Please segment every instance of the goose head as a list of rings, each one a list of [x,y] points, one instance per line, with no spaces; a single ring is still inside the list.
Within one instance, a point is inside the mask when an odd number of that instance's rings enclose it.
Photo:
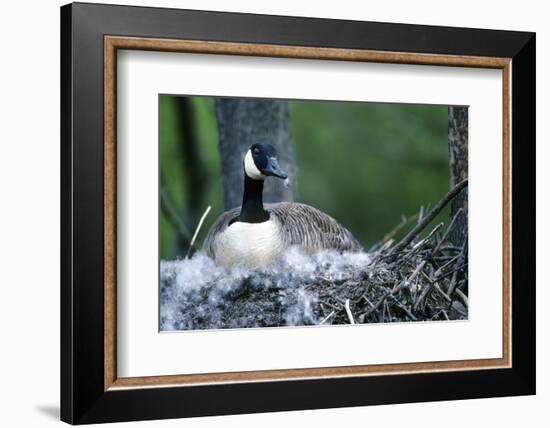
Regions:
[[[266,141],[259,141],[251,146],[244,157],[243,165],[246,176],[254,180],[264,180],[266,177],[271,176],[277,177],[282,179],[286,179],[287,175],[281,168],[278,163],[276,156],[276,151],[273,145]]]

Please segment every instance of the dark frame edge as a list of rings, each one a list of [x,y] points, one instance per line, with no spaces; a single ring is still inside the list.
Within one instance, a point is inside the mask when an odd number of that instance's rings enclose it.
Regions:
[[[72,270],[72,240],[73,236],[72,223],[72,112],[73,88],[72,63],[72,4],[61,6],[60,13],[60,21],[61,25],[60,38],[60,130],[61,137],[60,148],[60,163],[61,167],[60,180],[60,224],[61,236],[60,249],[61,253],[60,268],[61,287],[60,300],[60,320],[61,326],[60,349],[60,370],[61,376],[60,383],[60,420],[71,424],[75,423],[74,415],[73,362],[73,293]]]
[[[535,275],[534,171],[535,123],[535,33],[514,33],[514,44],[502,49],[504,56],[513,56],[512,89],[512,168],[522,173],[514,175],[512,195],[513,205],[517,207],[512,216],[513,254],[513,368],[483,372],[485,382],[467,396],[461,387],[479,381],[479,372],[448,373],[376,377],[370,378],[369,384],[380,389],[379,397],[372,397],[362,378],[336,379],[330,381],[322,380],[292,381],[292,388],[288,387],[289,382],[268,382],[248,385],[168,388],[110,391],[103,391],[102,358],[90,354],[87,342],[99,350],[100,337],[97,330],[104,327],[98,314],[83,306],[87,300],[93,305],[104,298],[89,286],[97,283],[98,275],[78,276],[97,263],[99,239],[91,240],[89,232],[81,229],[85,208],[84,195],[91,195],[90,206],[99,200],[96,190],[101,183],[87,183],[85,179],[100,158],[95,146],[92,151],[87,144],[104,130],[98,130],[102,105],[82,106],[74,101],[100,85],[99,70],[90,70],[87,55],[99,55],[99,36],[106,32],[112,32],[112,20],[98,21],[98,10],[120,13],[122,7],[80,3],[61,7],[61,420],[73,424],[296,410],[358,406],[535,394],[535,337],[534,333]],[[215,17],[217,12],[191,12],[185,32],[200,39],[203,32],[192,28],[197,15]],[[416,391],[414,398],[406,397],[413,386],[425,382],[434,384],[429,391]],[[221,36],[253,43],[238,30],[234,34]],[[433,391],[452,383],[459,389],[437,394]],[[176,20],[165,11],[147,8],[157,13],[162,20]],[[89,54],[74,56],[79,47],[91,47]],[[123,21],[130,29],[134,28],[136,16],[132,16]],[[268,392],[275,398],[265,403],[259,398]],[[208,397],[226,398],[213,407]],[[308,22],[306,18],[291,18],[293,23]],[[312,29],[300,27],[300,33],[311,34]],[[98,222],[90,217],[91,225],[99,231]],[[271,42],[285,43],[279,34]],[[164,30],[165,37],[175,37],[171,30]],[[91,250],[83,251],[84,244],[91,241]],[[251,401],[245,405],[240,400],[248,395]],[[134,14],[143,9],[130,7]],[[273,17],[264,16],[263,21],[271,21]],[[264,37],[262,33],[250,37]],[[239,19],[250,19],[240,14]],[[175,9],[172,15],[180,15]],[[224,13],[228,18],[234,14]]]
[[[536,394],[536,183],[536,33],[529,33],[526,41],[512,59],[512,219],[512,367],[521,380],[522,388],[526,395]],[[518,168],[522,172],[517,174]]]

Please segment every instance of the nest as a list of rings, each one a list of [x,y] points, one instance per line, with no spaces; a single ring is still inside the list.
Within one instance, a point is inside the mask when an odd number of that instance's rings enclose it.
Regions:
[[[327,282],[322,288],[314,287],[319,294],[319,304],[316,309],[322,324],[358,324],[367,323],[448,320],[458,320],[467,319],[468,314],[467,281],[467,257],[464,245],[461,249],[444,241],[442,236],[448,235],[449,228],[441,236],[436,233],[443,226],[440,224],[434,228],[427,238],[411,244],[398,253],[386,250],[384,246],[374,254],[371,262],[361,271],[339,284],[337,290]]]
[[[297,326],[301,325],[322,325],[461,320],[468,318],[468,265],[467,242],[457,245],[450,239],[458,217],[465,214],[459,210],[446,228],[442,222],[431,229],[426,228],[446,204],[467,185],[465,180],[452,190],[425,216],[419,214],[417,223],[401,241],[395,243],[393,237],[404,222],[367,253],[343,255],[331,252],[310,258],[299,254],[293,254],[270,269],[258,270],[240,270],[227,275],[203,255],[194,255],[193,260],[168,262],[161,266],[161,330]],[[197,285],[193,277],[188,275],[190,271],[203,281]]]

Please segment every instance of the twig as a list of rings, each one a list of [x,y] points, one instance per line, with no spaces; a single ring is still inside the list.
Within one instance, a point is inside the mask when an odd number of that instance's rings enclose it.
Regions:
[[[430,240],[435,233],[443,226],[443,223],[439,223],[426,237],[417,243],[412,246],[412,251],[408,252],[405,256],[404,259],[406,260],[411,258],[417,254]],[[435,253],[432,250],[431,254]]]
[[[451,298],[442,290],[437,282],[433,282],[432,284],[433,286],[447,302],[451,302]]]
[[[438,279],[441,280],[448,277],[448,276],[452,275],[457,271],[458,271],[462,270],[468,266],[468,263],[464,262],[464,263],[456,268],[453,268],[453,270],[451,270],[445,273],[438,276]]]
[[[439,223],[428,235],[428,236],[413,246],[413,250],[417,250],[421,248],[422,248],[423,245],[430,240],[433,235],[437,232],[437,230],[443,226],[443,223]]]
[[[452,309],[461,315],[465,317],[466,317],[469,315],[465,312],[464,312],[457,307],[456,305],[452,305]]]
[[[403,281],[395,286],[394,287],[391,292],[391,294],[393,294],[398,291],[406,284],[410,284],[413,279],[421,272],[426,263],[426,261],[425,260],[420,263],[409,277],[409,278],[404,281]]]
[[[348,298],[345,302],[345,309],[351,325],[355,324],[355,322],[352,314],[350,308],[350,301]]]
[[[338,311],[338,312],[342,309],[338,307],[337,306],[332,304],[328,302],[322,302],[327,306],[328,306],[334,310],[334,311]]]
[[[455,293],[459,298],[460,299],[462,304],[463,304],[467,309],[469,305],[468,298],[459,288],[455,289]]]
[[[362,298],[368,303],[371,308],[374,307],[374,304],[368,299],[366,295],[363,295]]]
[[[419,216],[419,214],[414,214],[413,216],[407,217],[403,216],[401,222],[396,226],[390,232],[385,235],[381,241],[383,243],[387,242],[388,241],[396,235],[405,225]]]
[[[411,313],[407,308],[392,295],[393,296],[391,296],[394,301],[395,305],[399,307],[412,321],[416,321],[419,319]]]
[[[436,254],[439,250],[442,245],[446,240],[451,230],[453,229],[455,222],[461,213],[464,211],[463,208],[459,208],[453,217],[449,226],[441,238],[441,239],[432,252],[432,254]]]
[[[423,204],[420,208],[417,221],[417,224],[422,222],[423,219],[425,214],[425,208]]]
[[[381,305],[385,303],[386,298],[400,290],[405,283],[410,283],[422,270],[425,264],[425,261],[422,261],[408,278],[396,285],[393,289],[389,290],[381,297],[377,303],[368,310],[359,316],[359,322],[362,323],[369,316],[378,309]]]
[[[389,322],[393,322],[393,316],[389,305],[387,300],[386,300],[385,304],[386,310],[386,314],[387,312]],[[393,297],[392,295],[391,297]]]
[[[456,264],[455,262],[457,262],[460,258],[460,254],[458,254],[446,262],[436,270],[434,274],[432,279],[435,281],[436,280],[442,279],[455,271],[452,270],[442,275],[441,273],[445,270],[448,266]]]
[[[466,250],[467,244],[467,238],[463,244],[462,249],[460,253],[454,266],[454,272],[450,283],[447,291],[447,295],[452,299],[456,286],[457,281],[458,273],[463,267],[464,258],[464,254]]]
[[[419,221],[415,227],[397,244],[392,249],[390,254],[393,254],[401,250],[410,244],[415,238],[439,213],[460,191],[466,187],[468,183],[468,179],[465,179],[448,192],[421,221]]]
[[[359,316],[359,322],[363,324],[363,321],[380,307],[388,296],[391,294],[391,290],[388,290],[378,301],[377,303],[368,310]]]
[[[325,322],[329,320],[335,313],[335,311],[334,310],[320,322],[321,325],[326,323]]]
[[[211,210],[211,206],[209,205],[203,214],[198,224],[190,243],[187,253],[186,257],[188,258],[191,250],[194,244],[200,230],[206,217],[210,211]]]
[[[420,295],[416,301],[413,306],[413,310],[414,312],[418,312],[419,307],[421,303],[425,300],[431,290],[432,285],[433,287],[433,282],[429,282],[426,286],[422,291]]]

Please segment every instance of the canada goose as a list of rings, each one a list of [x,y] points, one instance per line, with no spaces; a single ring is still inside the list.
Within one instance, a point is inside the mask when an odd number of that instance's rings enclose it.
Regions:
[[[268,264],[281,256],[292,246],[299,246],[305,253],[312,254],[322,250],[356,251],[361,248],[351,233],[333,218],[317,209],[301,203],[285,202],[266,204],[265,209],[262,198],[264,179],[269,176],[286,179],[287,175],[280,167],[277,161],[275,148],[268,142],[259,142],[252,145],[246,153],[243,160],[244,180],[244,188],[242,205],[221,214],[210,229],[203,246],[209,256],[219,264],[229,269],[237,265],[253,267]]]

